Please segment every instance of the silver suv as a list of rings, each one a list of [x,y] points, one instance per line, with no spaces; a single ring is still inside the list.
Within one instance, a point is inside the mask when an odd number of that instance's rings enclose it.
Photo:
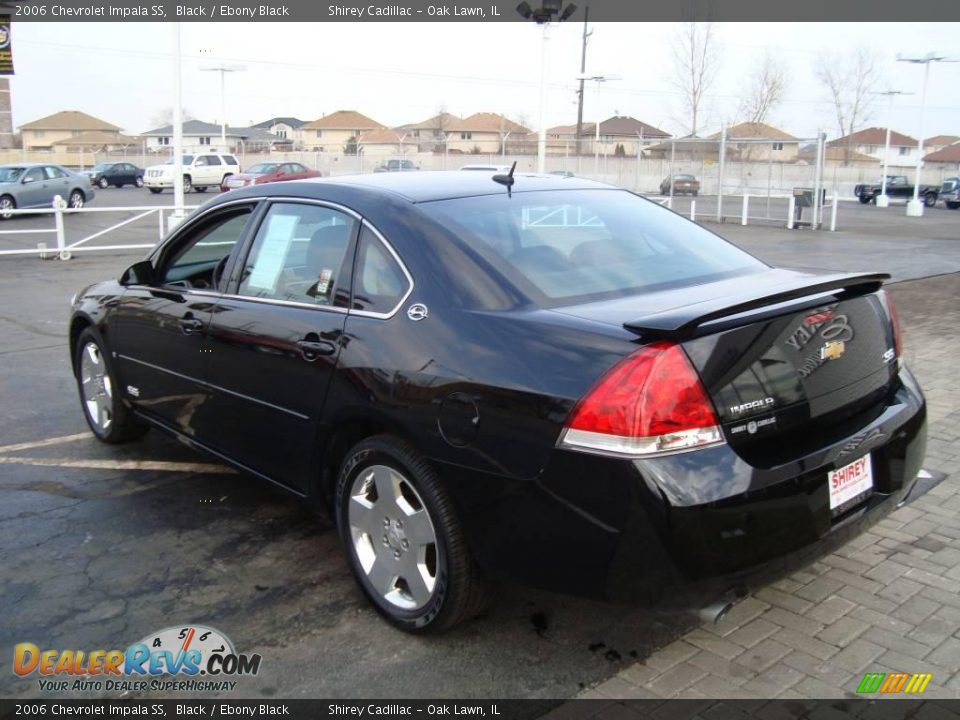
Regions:
[[[194,155],[183,155],[182,160],[183,168],[184,192],[188,193],[194,189],[202,193],[210,186],[218,188],[226,182],[227,178],[240,172],[239,164],[234,156],[227,154],[206,153]],[[153,193],[159,193],[166,188],[173,188],[174,180],[174,163],[172,159],[161,165],[155,165],[147,168],[144,173],[144,185]]]

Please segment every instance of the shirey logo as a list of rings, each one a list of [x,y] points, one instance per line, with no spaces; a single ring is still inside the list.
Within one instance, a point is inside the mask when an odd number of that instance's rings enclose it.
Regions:
[[[18,644],[14,648],[13,671],[19,677],[26,678],[36,674],[40,691],[212,691],[233,690],[237,683],[229,677],[258,674],[262,657],[258,654],[238,654],[228,636],[206,625],[170,627],[149,635],[123,650],[74,650],[40,649],[36,644],[27,642]]]
[[[897,694],[901,693],[912,694],[923,693],[933,676],[931,673],[869,673],[865,674],[856,691],[859,694]]]

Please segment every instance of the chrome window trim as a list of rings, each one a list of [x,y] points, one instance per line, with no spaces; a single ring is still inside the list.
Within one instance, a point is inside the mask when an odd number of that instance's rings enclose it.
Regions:
[[[204,216],[229,206],[247,203],[253,205],[265,200],[268,204],[290,202],[294,203],[318,205],[339,211],[352,217],[360,223],[361,231],[365,227],[370,230],[398,264],[406,279],[408,286],[406,291],[394,307],[388,312],[378,312],[331,306],[321,306],[298,302],[267,298],[258,298],[244,295],[192,290],[187,291],[198,294],[231,299],[325,311],[385,320],[394,317],[411,295],[415,287],[415,281],[405,264],[391,244],[375,226],[353,209],[334,202],[310,198],[301,198],[289,196],[264,196],[242,198],[221,203],[189,218],[189,225],[202,221]],[[170,236],[160,243],[148,257],[152,259],[165,246],[188,229],[186,220]]]
[[[396,251],[379,230],[365,219],[361,219],[362,227],[368,227],[387,250],[397,263],[407,280],[408,286],[407,290],[392,309],[388,312],[379,312],[350,309],[348,314],[379,319],[390,319],[398,312],[413,292],[415,285],[415,281]],[[357,278],[353,276],[352,281],[356,284]]]

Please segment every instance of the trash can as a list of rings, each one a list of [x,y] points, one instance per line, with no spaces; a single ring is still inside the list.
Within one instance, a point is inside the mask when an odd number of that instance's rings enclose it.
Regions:
[[[814,202],[815,192],[813,188],[793,187],[793,195],[795,199],[794,216],[794,222],[795,226],[803,224],[810,226],[811,222],[802,222],[804,208],[813,208]],[[826,200],[826,189],[821,187],[820,208],[824,207]]]

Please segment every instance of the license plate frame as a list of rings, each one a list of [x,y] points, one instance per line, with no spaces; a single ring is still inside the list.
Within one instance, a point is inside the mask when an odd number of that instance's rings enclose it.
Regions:
[[[841,511],[866,497],[875,488],[872,467],[872,455],[868,453],[848,464],[828,472],[827,477],[830,510],[835,513]]]

